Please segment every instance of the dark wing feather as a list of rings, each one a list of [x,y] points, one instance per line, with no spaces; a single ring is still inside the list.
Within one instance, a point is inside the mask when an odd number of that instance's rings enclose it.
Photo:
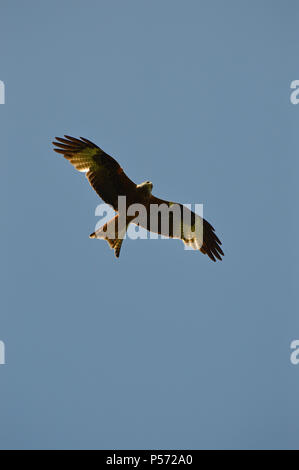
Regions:
[[[215,231],[211,224],[201,217],[183,206],[182,204],[178,204],[181,208],[181,214],[183,209],[189,211],[190,215],[190,226],[186,229],[183,225],[180,218],[179,222],[181,225],[181,239],[185,244],[190,246],[195,249],[199,249],[203,254],[207,254],[211,260],[216,261],[216,259],[221,260],[221,256],[225,256],[221,248],[221,242],[215,233]],[[202,224],[202,229],[201,234],[198,235],[198,239],[194,239],[194,237],[189,239],[184,236],[188,232],[188,228],[194,231],[195,227],[195,218],[199,218]],[[151,196],[149,204],[156,204],[158,205],[165,204],[169,207],[175,203],[157,198],[151,194]],[[176,223],[170,212],[170,231],[172,230],[171,225]],[[162,230],[162,226],[159,219],[158,229],[158,233],[163,234]],[[149,225],[147,228],[149,229]]]
[[[135,183],[129,179],[115,159],[106,153],[96,145],[87,139],[82,137],[79,139],[66,135],[65,138],[56,137],[57,141],[52,143],[58,148],[53,148],[56,152],[62,154],[77,170],[85,173],[88,179],[90,184],[97,193],[105,202],[109,204],[117,211],[118,209],[118,196],[126,196],[129,203],[134,199],[136,188]]]

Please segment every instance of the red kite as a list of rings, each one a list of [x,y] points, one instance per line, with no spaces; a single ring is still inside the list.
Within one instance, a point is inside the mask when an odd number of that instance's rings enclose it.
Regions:
[[[190,248],[200,250],[203,254],[207,254],[212,261],[221,260],[224,254],[220,246],[221,242],[216,235],[213,227],[204,219],[181,204],[159,199],[152,195],[153,184],[149,181],[137,185],[130,180],[116,160],[96,145],[87,139],[81,137],[79,139],[65,135],[63,138],[56,137],[57,142],[53,142],[55,151],[63,155],[78,171],[85,172],[90,184],[100,197],[107,203],[111,205],[118,214],[108,223],[92,234],[89,238],[102,238],[108,241],[110,247],[114,249],[116,257],[119,257],[122,242],[128,227],[131,222],[135,223],[153,232],[172,238],[179,238]],[[134,209],[132,213],[126,212],[122,224],[121,219],[120,196],[126,197],[126,208],[130,207]],[[136,204],[140,205],[145,208],[145,217],[136,217]],[[159,208],[156,212],[157,218],[152,222],[153,208]],[[163,214],[162,207],[166,207],[169,211]],[[109,229],[114,228],[114,233]],[[174,209],[180,209],[176,213]]]

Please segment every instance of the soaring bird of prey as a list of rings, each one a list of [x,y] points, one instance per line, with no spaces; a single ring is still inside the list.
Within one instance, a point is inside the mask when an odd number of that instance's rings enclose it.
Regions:
[[[221,243],[210,223],[181,204],[160,199],[152,195],[153,184],[149,181],[136,185],[125,173],[117,161],[88,139],[82,137],[78,139],[65,134],[64,138],[56,137],[56,142],[53,142],[56,152],[63,155],[78,171],[85,173],[90,184],[99,196],[117,212],[116,216],[97,231],[91,234],[89,238],[101,238],[106,240],[114,251],[117,258],[119,257],[121,246],[128,227],[131,222],[148,230],[170,238],[180,238],[188,248],[200,251],[214,261],[221,260],[224,253],[220,247]],[[145,208],[145,217],[136,217],[136,210],[129,214],[127,210],[125,216],[121,218],[120,196],[126,196],[126,208],[141,205]],[[152,208],[158,208],[156,220],[152,221]],[[159,210],[166,207],[170,210],[165,212]],[[179,212],[171,209],[178,208]]]

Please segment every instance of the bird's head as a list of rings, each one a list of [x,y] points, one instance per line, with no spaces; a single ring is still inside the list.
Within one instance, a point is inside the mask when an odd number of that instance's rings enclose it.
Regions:
[[[138,185],[137,184],[137,189],[142,192],[146,195],[150,196],[153,188],[153,183],[149,181],[146,181],[142,183]]]

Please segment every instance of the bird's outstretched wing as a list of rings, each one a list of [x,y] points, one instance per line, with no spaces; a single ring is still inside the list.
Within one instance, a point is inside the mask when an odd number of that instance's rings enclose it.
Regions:
[[[203,254],[207,254],[211,260],[216,261],[215,259],[222,260],[221,256],[225,256],[221,248],[221,242],[217,236],[213,227],[210,223],[181,204],[175,203],[157,198],[155,196],[151,195],[149,203],[150,205],[154,204],[160,206],[163,204],[171,208],[171,206],[176,205],[180,207],[181,211],[179,216],[176,216],[175,213],[169,212],[169,218],[166,225],[170,229],[170,233],[164,233],[163,225],[161,216],[158,221],[158,228],[157,233],[175,238],[179,238],[190,248],[200,250]],[[146,228],[151,229],[148,225]],[[184,213],[186,217],[182,217]]]
[[[53,150],[63,155],[79,172],[85,172],[90,184],[97,193],[105,202],[109,204],[117,211],[118,209],[118,196],[126,196],[129,201],[131,195],[135,195],[136,186],[134,182],[129,179],[117,161],[92,142],[82,137],[79,139],[66,135],[63,138],[55,137],[57,141],[52,143],[57,147]]]

